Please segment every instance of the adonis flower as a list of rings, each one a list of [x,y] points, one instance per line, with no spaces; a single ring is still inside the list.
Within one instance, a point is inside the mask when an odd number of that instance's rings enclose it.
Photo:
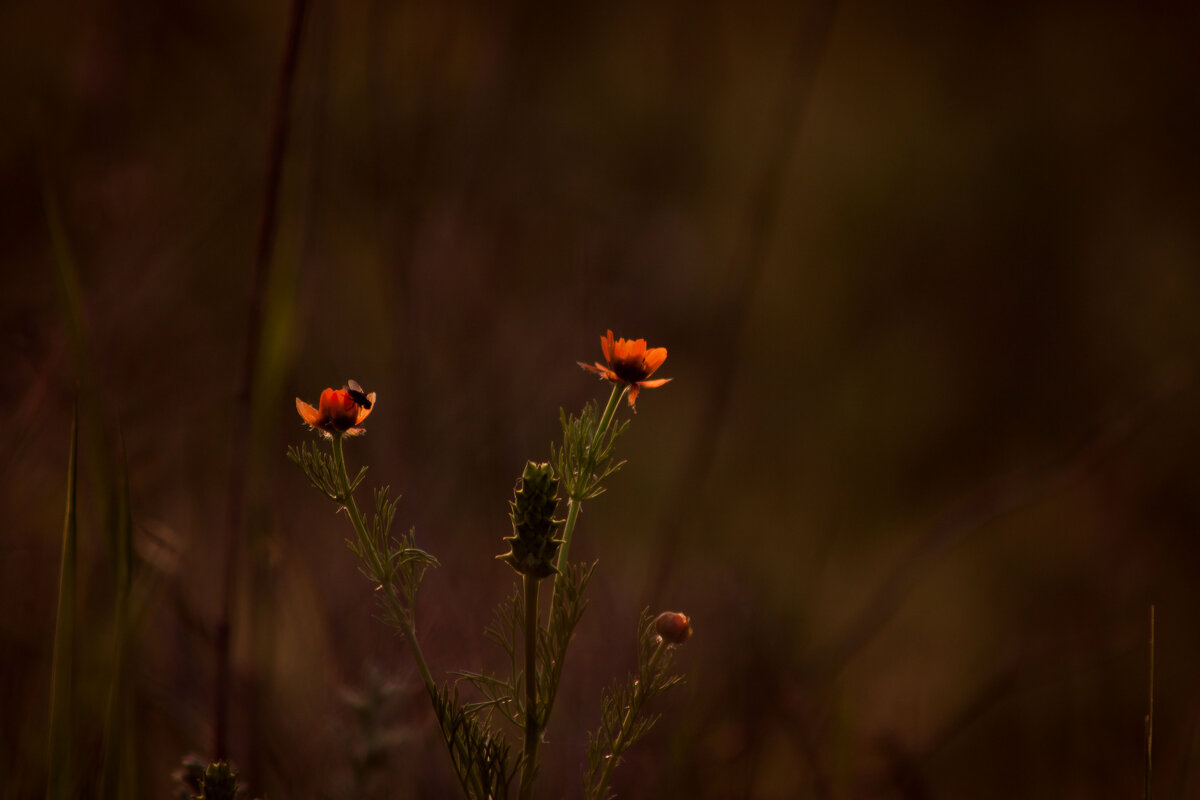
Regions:
[[[335,434],[353,436],[364,434],[364,429],[357,426],[363,422],[371,412],[377,393],[364,394],[358,384],[351,380],[349,388],[337,389],[327,388],[321,393],[318,409],[296,397],[296,408],[303,421],[312,428],[323,432],[327,437]]]
[[[646,339],[627,340],[623,338],[616,340],[610,328],[601,339],[601,346],[608,365],[596,361],[593,365],[577,362],[582,368],[594,372],[604,379],[614,383],[623,383],[629,386],[628,402],[630,407],[635,409],[636,399],[641,388],[657,388],[668,382],[670,378],[647,380],[664,362],[667,356],[667,349],[662,347],[647,349]]]

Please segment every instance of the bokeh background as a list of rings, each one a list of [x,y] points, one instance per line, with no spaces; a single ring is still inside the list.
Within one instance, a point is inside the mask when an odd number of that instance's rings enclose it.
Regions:
[[[230,752],[254,793],[276,797],[452,797],[456,788],[402,642],[375,619],[372,595],[343,542],[350,528],[284,458],[285,446],[308,440],[292,404],[355,377],[380,398],[349,458],[404,495],[398,520],[443,561],[424,587],[418,629],[436,674],[499,664],[481,631],[513,577],[494,557],[508,528],[506,502],[525,459],[547,457],[559,412],[608,395],[575,361],[597,359],[604,329],[668,347],[667,387],[644,393],[620,452],[629,462],[582,517],[573,554],[601,562],[543,753],[542,797],[573,797],[602,686],[632,667],[637,614],[645,606],[690,612],[697,634],[676,658],[688,681],[656,703],[664,719],[616,774],[620,797],[771,798],[1142,797],[1151,604],[1156,604],[1154,796],[1189,798],[1200,792],[1200,549],[1197,359],[1200,355],[1199,12],[1186,4],[865,2],[310,3],[299,36],[270,258],[258,259],[290,3],[49,1],[0,7],[3,124],[0,128],[2,531],[0,542],[0,768],[9,798],[42,795],[71,405],[80,400],[79,764],[96,771],[112,669],[115,522],[126,463],[135,554],[129,718],[121,735],[130,797],[164,797],[184,753],[213,754],[217,673],[214,655],[232,536]],[[356,794],[353,767],[363,741],[346,691],[391,691],[375,716],[389,741],[380,786]]]

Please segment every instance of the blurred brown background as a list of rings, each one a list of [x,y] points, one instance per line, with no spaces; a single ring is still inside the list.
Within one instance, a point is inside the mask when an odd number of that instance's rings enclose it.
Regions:
[[[398,520],[444,563],[427,578],[418,627],[436,674],[499,663],[481,631],[513,577],[494,557],[508,528],[505,503],[525,458],[546,458],[559,413],[608,394],[573,362],[597,359],[604,328],[669,348],[667,387],[644,393],[620,451],[630,462],[583,514],[573,555],[601,561],[545,747],[541,797],[574,797],[600,688],[632,666],[635,618],[644,605],[692,613],[697,635],[676,657],[688,681],[658,702],[664,719],[616,775],[621,797],[785,798],[1142,797],[1150,603],[1158,605],[1154,793],[1178,799],[1200,793],[1198,390],[1200,273],[1196,6],[1017,2],[1000,11],[952,3],[311,3],[302,34],[252,395],[238,402],[288,3],[11,3],[0,9],[3,291],[0,295],[3,532],[0,545],[0,765],[11,798],[41,793],[70,412],[81,401],[80,526],[83,759],[104,709],[112,601],[110,501],[124,442],[139,564],[132,734],[137,796],[163,797],[185,752],[212,753],[214,648],[234,464],[246,465],[233,629],[234,688],[229,747],[254,792],[276,797],[350,797],[354,720],[340,689],[364,684],[367,664],[406,688],[386,721],[400,732],[379,797],[451,797],[456,788],[402,642],[381,624],[344,540],[350,528],[283,457],[286,445],[309,440],[291,406],[353,376],[380,397],[349,458],[404,495]],[[58,208],[75,271],[56,266],[45,198]]]

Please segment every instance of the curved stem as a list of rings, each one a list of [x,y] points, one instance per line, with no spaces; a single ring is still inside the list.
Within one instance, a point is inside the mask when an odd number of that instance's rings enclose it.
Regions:
[[[540,737],[537,708],[537,679],[536,648],[539,628],[538,623],[538,597],[539,579],[527,574],[524,578],[525,612],[525,705],[526,714],[522,779],[520,790],[520,800],[532,799],[533,781],[535,776],[537,753]]]
[[[415,625],[411,622],[411,613],[405,616],[406,622],[402,630],[404,638],[409,645],[413,658],[417,665],[419,672],[429,694],[432,698],[437,690],[430,670],[416,637]],[[389,588],[389,602],[395,605],[399,605],[399,600]]]
[[[622,720],[621,727],[609,753],[604,762],[604,766],[598,783],[594,785],[595,797],[605,797],[612,771],[621,755],[628,746],[627,741],[636,720],[646,700],[647,692],[654,690],[647,684],[652,684],[656,679],[659,659],[669,646],[661,637],[647,664],[646,669],[637,683],[634,695]]]
[[[379,552],[367,529],[352,492],[343,453],[342,435],[334,435],[332,441],[332,451],[340,483],[341,503],[349,515],[358,539],[359,551],[373,574],[378,577],[384,577],[384,555]],[[404,606],[390,581],[381,581],[381,588],[384,592],[388,605],[399,624],[404,638],[408,645],[425,686],[431,697],[436,693],[436,686],[430,670],[416,637],[415,626],[412,617],[412,610]]]

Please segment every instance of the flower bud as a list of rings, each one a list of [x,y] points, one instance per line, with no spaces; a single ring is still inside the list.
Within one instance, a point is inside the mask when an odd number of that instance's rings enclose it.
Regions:
[[[675,612],[663,612],[656,619],[654,624],[656,632],[665,642],[675,645],[680,645],[686,642],[692,634],[692,629],[689,617],[683,613]]]
[[[559,480],[555,478],[550,464],[529,461],[526,465],[509,507],[514,535],[503,540],[510,545],[510,551],[498,557],[519,573],[541,579],[557,572],[555,564],[561,542],[556,536],[562,523],[553,517],[558,501]]]

